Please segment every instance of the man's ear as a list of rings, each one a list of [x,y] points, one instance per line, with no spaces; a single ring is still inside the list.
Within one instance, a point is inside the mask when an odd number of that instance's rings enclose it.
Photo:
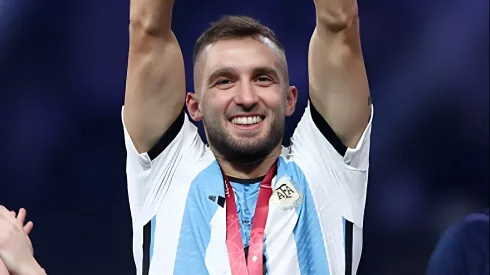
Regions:
[[[285,114],[286,116],[290,116],[294,113],[298,95],[298,91],[296,87],[294,86],[290,86],[288,89],[286,100],[286,110]]]
[[[186,94],[186,104],[188,111],[189,114],[194,121],[201,121],[202,119],[202,113],[200,107],[200,100],[199,96],[194,93],[190,92]]]

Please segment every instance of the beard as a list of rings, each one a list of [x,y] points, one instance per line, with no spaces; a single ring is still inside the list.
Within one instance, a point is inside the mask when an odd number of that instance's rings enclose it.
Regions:
[[[246,137],[245,135],[239,138],[233,137],[223,124],[223,121],[219,115],[214,115],[204,116],[203,121],[207,136],[208,142],[222,157],[231,162],[239,164],[254,164],[260,162],[270,154],[282,140],[284,129],[285,120],[279,116],[267,116],[267,119],[261,123],[268,123],[266,132],[262,133],[258,136],[254,136]]]

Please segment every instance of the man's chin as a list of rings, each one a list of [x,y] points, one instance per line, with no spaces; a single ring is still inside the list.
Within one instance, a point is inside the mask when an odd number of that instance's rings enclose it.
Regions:
[[[221,153],[223,157],[234,163],[244,165],[249,165],[255,163],[259,163],[271,153],[280,141],[274,143],[275,139],[268,134],[265,134],[257,136],[250,137],[236,136],[228,136],[228,139],[217,143],[215,149]]]
[[[248,129],[244,128],[240,128],[234,127],[228,128],[228,134],[237,140],[251,139],[264,139],[270,132],[270,126],[266,125],[261,125],[260,127],[256,127]]]
[[[242,133],[232,133],[231,136],[234,142],[238,146],[243,146],[248,148],[251,147],[256,147],[257,144],[262,144],[266,142],[267,137],[267,133],[257,132],[244,132]]]
[[[234,163],[242,165],[253,165],[259,163],[271,153],[264,148],[260,148],[249,146],[245,146],[241,145],[244,147],[235,147],[227,156],[228,160]]]

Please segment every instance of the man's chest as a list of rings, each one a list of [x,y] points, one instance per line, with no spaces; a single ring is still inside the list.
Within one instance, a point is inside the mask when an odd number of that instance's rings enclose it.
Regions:
[[[276,185],[269,201],[267,220],[264,232],[264,247],[262,255],[248,255],[248,257],[263,257],[267,274],[328,274],[329,268],[323,231],[319,221],[314,201],[296,184],[292,184],[284,181]],[[180,227],[180,232],[176,254],[175,270],[183,272],[173,274],[230,274],[230,269],[228,249],[226,244],[227,228],[226,203],[220,198],[221,194],[211,194],[205,190],[200,190],[195,197],[187,197],[186,208]],[[234,187],[242,240],[245,249],[249,245],[258,193],[258,186],[242,185]],[[312,273],[308,270],[322,270],[326,273]]]
[[[293,165],[291,169],[283,165],[272,184],[272,194],[269,199],[266,223],[264,231],[264,246],[262,255],[269,274],[341,274],[334,270],[343,270],[344,262],[344,228],[342,216],[338,215],[327,198],[318,203],[318,196],[314,197],[304,176]],[[157,223],[155,237],[154,258],[170,257],[174,259],[170,274],[230,274],[230,267],[227,243],[227,209],[223,179],[219,173],[203,173],[187,187],[181,182],[177,182],[170,187],[166,196],[175,199],[181,195],[182,214],[177,215],[168,201],[163,203],[157,214]],[[248,246],[252,230],[259,187],[259,183],[241,184],[236,182],[233,186],[237,211],[237,219],[240,226],[240,234],[244,248]],[[174,237],[157,237],[171,231]]]

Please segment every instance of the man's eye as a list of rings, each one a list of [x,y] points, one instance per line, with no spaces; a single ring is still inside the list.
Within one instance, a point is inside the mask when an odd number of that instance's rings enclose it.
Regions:
[[[256,81],[260,82],[271,81],[271,79],[269,77],[265,76],[261,76],[257,78]]]
[[[227,79],[222,79],[216,82],[218,83],[215,84],[220,85],[227,85],[232,83],[231,80]]]

